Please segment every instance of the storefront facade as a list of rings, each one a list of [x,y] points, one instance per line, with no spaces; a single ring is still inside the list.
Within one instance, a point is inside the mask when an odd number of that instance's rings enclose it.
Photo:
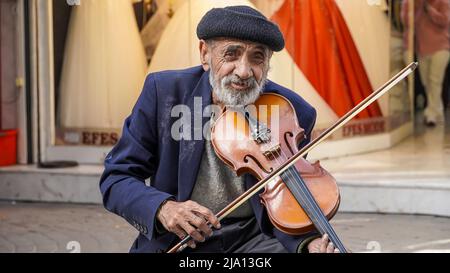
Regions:
[[[343,1],[318,1],[301,6],[295,1],[213,1],[201,0],[179,1],[83,0],[69,1],[31,0],[9,0],[17,12],[15,30],[16,35],[15,68],[15,86],[19,95],[14,108],[8,112],[15,112],[13,125],[18,131],[17,148],[18,164],[30,164],[42,161],[68,160],[83,164],[102,164],[104,158],[120,137],[123,121],[129,114],[141,90],[144,79],[148,73],[161,70],[182,68],[199,64],[195,28],[201,16],[212,7],[236,4],[253,5],[281,26],[285,36],[288,47],[272,57],[270,79],[294,90],[315,106],[319,114],[314,135],[318,134],[349,109],[337,106],[336,98],[348,98],[348,108],[357,102],[358,87],[353,91],[351,85],[365,86],[363,95],[380,86],[413,58],[403,52],[402,35],[398,26],[399,11],[382,1],[373,3],[363,0],[350,4]],[[376,109],[348,125],[309,155],[313,158],[333,157],[388,148],[413,133],[412,83],[405,80],[378,102]],[[301,21],[299,13],[309,9],[308,15],[323,18],[323,14],[313,10],[318,2],[322,3],[331,16],[339,19],[339,27],[346,29],[349,35],[339,34],[334,24],[324,20],[335,33],[328,37],[321,37],[321,44],[331,44],[348,50],[348,54],[338,54],[333,48],[300,46],[315,36],[307,22]],[[304,63],[304,59],[315,57],[307,49],[330,53],[317,67],[326,73],[331,71],[327,67],[335,66],[344,75],[323,89],[324,81],[317,77],[312,66]],[[351,76],[347,67],[337,63],[359,64]],[[6,65],[2,50],[2,72]],[[2,1],[2,15],[6,5]]]

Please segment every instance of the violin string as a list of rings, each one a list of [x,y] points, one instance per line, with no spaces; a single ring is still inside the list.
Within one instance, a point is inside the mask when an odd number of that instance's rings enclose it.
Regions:
[[[317,221],[313,221],[315,220],[310,218],[310,219],[313,224],[317,225],[319,226],[315,227],[322,231],[321,233],[327,232],[325,228],[318,217],[317,213],[313,208],[308,200],[303,198],[303,196],[307,197],[306,196],[305,194],[301,194],[298,189],[294,187],[293,191],[294,190],[302,197],[301,200],[306,208],[302,208],[310,212],[313,215],[308,215],[308,217],[313,217]],[[295,182],[295,179],[293,175],[292,176],[292,172],[291,168],[288,168],[285,172],[288,180],[290,176]],[[278,150],[277,153],[277,157],[274,157],[279,165],[280,164],[282,163],[276,158],[281,158],[281,154]],[[273,157],[273,153],[271,151],[271,153]]]
[[[325,233],[329,236],[331,241],[338,247],[340,248],[342,244],[339,244],[339,242],[336,234],[327,220],[321,209],[315,201],[309,191],[309,193],[308,194],[308,189],[304,189],[306,185],[299,185],[300,189],[306,198],[308,203],[309,203],[308,206],[315,215],[314,215],[320,225],[320,226],[323,231],[323,233]],[[294,170],[289,168],[289,172],[295,176],[301,181],[301,178],[299,174]],[[295,188],[293,188],[297,191],[299,190]]]
[[[330,237],[336,235],[333,231],[331,226],[327,220],[326,221],[326,217],[321,210],[317,203],[313,198],[314,198],[310,192],[307,191],[310,191],[303,186],[307,186],[303,182],[303,185],[299,185],[301,190],[305,195],[314,211],[325,227],[325,230],[329,230],[328,231],[327,233]],[[301,180],[301,178],[298,172],[293,169],[289,169],[290,172],[300,180]],[[288,159],[284,152],[282,151],[281,155],[282,154],[284,158],[284,161]]]
[[[307,212],[307,214],[313,224],[318,226],[316,226],[322,234],[326,232],[326,228],[324,227],[323,223],[321,223],[318,213],[314,210],[314,206],[311,206],[311,202],[307,199],[307,195],[303,194],[301,194],[299,190],[294,186],[294,189],[298,195],[296,196],[300,196],[304,206],[306,206],[307,207],[302,209],[309,211],[310,211],[309,216]],[[276,160],[277,164],[281,165],[283,163],[279,160],[283,160],[280,153],[278,149],[276,150],[275,151],[277,156],[275,156],[273,152],[269,148],[269,152],[274,159]],[[283,173],[287,175],[287,180],[290,176],[294,182],[296,180],[292,173],[292,172],[291,168],[289,168]],[[283,151],[282,151],[280,146],[280,151],[283,153],[285,158],[287,158]],[[259,124],[258,123],[257,128],[259,128]],[[311,217],[315,218],[316,219],[312,219]],[[277,142],[280,144],[280,141]],[[302,198],[305,197],[306,199]],[[295,182],[294,185],[296,184]]]
[[[337,236],[321,210],[317,203],[314,204],[315,200],[311,200],[312,196],[308,189],[304,189],[301,186],[300,189],[303,194],[301,194],[297,187],[294,186],[293,188],[301,197],[305,196],[306,200],[301,198],[304,204],[303,205],[307,207],[306,209],[310,211],[311,216],[309,215],[307,216],[315,218],[316,222],[315,220],[310,218],[313,224],[318,225],[315,227],[322,230],[321,234],[326,233],[331,237],[329,238],[334,241],[336,246],[336,242],[341,243],[338,239],[336,240]],[[295,174],[300,181],[301,179],[298,173],[290,168],[284,172],[289,180],[289,175],[295,182]],[[279,157],[281,160],[281,155],[283,155],[285,161],[288,158],[282,149],[280,149],[281,153],[277,150],[276,151],[277,155],[276,158],[271,150],[270,154],[274,157],[278,164],[280,164]],[[293,184],[300,186],[298,182]]]
[[[328,235],[335,245],[337,247],[344,249],[344,248],[337,235],[320,208],[309,190],[304,187],[306,186],[303,182],[303,185],[299,185],[302,192],[305,196],[308,201],[310,208],[312,208],[314,213],[316,214],[316,217],[321,223],[324,230]],[[298,172],[290,168],[288,170],[290,171],[291,175],[295,176],[300,180],[302,179],[301,178]],[[281,150],[281,154],[283,155],[285,161],[288,159],[285,153]]]
[[[309,200],[310,198],[311,200],[312,206],[313,206],[319,215],[327,231],[327,233],[330,237],[335,245],[340,248],[344,249],[344,248],[333,228],[321,210],[317,203],[315,204],[314,205],[314,200],[312,200],[313,196],[305,189],[304,191]],[[297,172],[293,170],[294,175],[300,178],[300,176]],[[303,185],[302,188],[304,187]]]
[[[295,190],[300,200],[306,208],[303,208],[311,213],[307,214],[311,221],[319,230],[321,234],[327,233],[332,241],[336,241],[331,237],[334,237],[332,233],[327,232],[328,229],[324,223],[323,219],[321,219],[320,214],[323,211],[317,212],[317,208],[313,205],[311,200],[309,200],[308,195],[302,187],[300,187],[301,193],[296,186],[293,186],[293,190]],[[276,157],[271,149],[269,151],[270,155],[274,158],[278,165],[282,165],[279,159],[283,160],[281,154],[283,154],[285,159],[288,158],[280,148],[281,153],[276,149]],[[291,184],[300,186],[299,183],[295,183],[296,180],[294,176],[295,172],[289,167],[284,173],[287,177],[288,180],[295,181]],[[321,218],[324,218],[323,213]],[[256,126],[259,128],[259,125]]]
[[[326,217],[322,212],[320,208],[317,204],[316,205],[314,205],[314,200],[313,203],[313,207],[315,207],[317,206],[317,208],[315,208],[318,212],[318,213],[324,224],[326,229],[327,229],[327,233],[335,245],[337,247],[340,249],[345,250],[345,248],[329,222]],[[313,197],[308,195],[310,195],[305,189],[305,193],[311,200]],[[299,175],[297,172],[293,171],[296,176],[300,176]]]
[[[313,224],[317,225],[316,228],[321,229],[322,233],[326,232],[326,230],[323,224],[320,220],[316,211],[315,211],[313,206],[311,206],[311,202],[306,198],[306,201],[303,197],[303,196],[307,197],[304,193],[302,194],[299,192],[297,188],[293,188],[298,194],[298,196],[301,196],[301,200],[303,203],[307,208],[302,208],[311,212],[309,213],[314,215],[309,215],[307,214]],[[274,154],[270,149],[269,152],[274,159],[276,160],[277,164],[281,165],[281,161],[277,159],[282,159],[280,153],[277,149],[276,152],[277,157]],[[287,168],[289,169],[284,172],[285,174],[289,180],[289,176],[295,181],[291,168]],[[317,221],[313,221],[315,220],[310,218],[313,217]],[[287,157],[284,154],[285,158]],[[281,149],[280,147],[280,151],[282,151]]]
[[[291,185],[297,196],[303,204],[305,210],[310,211],[307,214],[311,221],[319,230],[321,234],[327,233],[330,238],[335,245],[341,250],[345,250],[345,248],[341,248],[342,244],[339,245],[340,241],[336,240],[337,236],[334,232],[320,208],[315,202],[314,198],[307,188],[304,182],[296,171],[292,170],[292,167],[286,170],[283,174],[287,176],[286,178]],[[280,149],[275,150],[277,154],[276,157],[270,148],[269,151],[270,155],[274,158],[277,163],[281,165],[280,159],[282,160],[281,153],[287,161],[287,157],[284,152]],[[259,124],[257,120],[257,125],[256,127],[259,132]],[[300,183],[296,183],[296,180],[300,180]],[[246,116],[246,110],[243,114]],[[298,179],[295,179],[295,175],[296,175]],[[299,185],[303,183],[303,187]],[[289,186],[287,190],[290,190]]]

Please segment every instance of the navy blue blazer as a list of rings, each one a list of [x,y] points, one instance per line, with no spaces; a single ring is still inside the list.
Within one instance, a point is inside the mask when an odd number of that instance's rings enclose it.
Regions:
[[[159,234],[155,229],[156,213],[161,203],[170,196],[181,202],[189,199],[196,179],[204,147],[204,140],[184,139],[178,141],[171,138],[171,125],[180,117],[171,117],[172,106],[183,104],[194,110],[194,97],[202,97],[202,108],[194,111],[202,111],[206,106],[211,104],[211,87],[209,81],[209,71],[205,72],[201,66],[181,70],[150,73],[145,80],[143,89],[129,117],[125,120],[121,138],[105,159],[105,169],[100,181],[100,188],[103,198],[103,203],[106,209],[122,217],[140,232],[129,252],[163,252],[178,241],[177,237],[171,233]],[[300,126],[306,130],[307,138],[299,145],[304,146],[309,140],[316,118],[316,110],[297,94],[268,80],[264,92],[274,92],[286,97],[295,107]],[[301,242],[312,235],[292,236],[281,232],[272,226],[257,194],[249,200],[261,230],[267,235],[274,236],[291,252],[295,252]],[[252,175],[246,175],[245,184],[247,189],[257,181]],[[209,117],[204,117],[201,126],[209,121]],[[144,182],[150,177],[150,186]],[[197,126],[190,129],[196,131]]]

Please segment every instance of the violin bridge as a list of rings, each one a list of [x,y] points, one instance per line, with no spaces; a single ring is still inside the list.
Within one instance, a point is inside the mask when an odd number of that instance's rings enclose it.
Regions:
[[[269,159],[274,159],[278,154],[279,156],[281,148],[280,144],[276,144],[276,145],[270,147],[263,152],[264,156],[265,156]]]

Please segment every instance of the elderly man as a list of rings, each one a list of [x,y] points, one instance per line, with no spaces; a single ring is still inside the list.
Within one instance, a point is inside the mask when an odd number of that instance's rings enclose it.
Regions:
[[[105,159],[105,170],[101,179],[100,186],[105,207],[125,219],[139,230],[140,234],[131,248],[130,252],[164,252],[188,234],[194,238],[185,252],[338,252],[325,236],[321,238],[314,232],[299,236],[288,235],[276,229],[271,223],[257,195],[253,197],[220,223],[214,214],[224,207],[257,181],[252,175],[237,176],[217,157],[209,139],[186,137],[180,140],[174,137],[172,128],[177,119],[171,114],[173,107],[185,105],[195,113],[195,103],[200,99],[202,103],[201,110],[210,104],[224,106],[250,105],[257,100],[260,94],[268,91],[277,93],[287,98],[296,109],[301,127],[307,132],[307,138],[299,145],[305,145],[309,140],[316,116],[315,109],[295,93],[268,80],[269,62],[273,51],[281,51],[284,46],[284,40],[279,28],[257,11],[247,6],[231,6],[231,7],[211,9],[201,20],[197,28],[201,61],[201,66],[175,71],[164,71],[148,75],[141,94],[131,114],[125,121],[121,139]],[[201,127],[210,120],[201,116]],[[150,186],[145,184],[146,178],[151,178]],[[207,224],[207,220],[214,226],[214,232]]]

